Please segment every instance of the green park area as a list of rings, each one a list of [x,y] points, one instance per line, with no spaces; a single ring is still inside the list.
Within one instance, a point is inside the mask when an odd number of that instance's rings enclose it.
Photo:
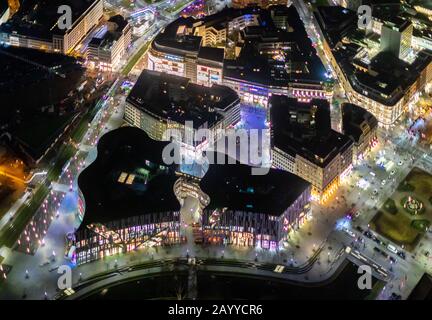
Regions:
[[[418,168],[414,168],[400,184],[391,197],[387,199],[370,223],[370,228],[398,245],[402,246],[409,251],[413,250],[425,232],[427,232],[432,220],[432,175]]]
[[[126,65],[122,71],[122,75],[127,76],[130,72],[134,66],[135,66],[145,53],[147,50],[150,43],[151,42],[146,42],[134,55],[129,61]]]

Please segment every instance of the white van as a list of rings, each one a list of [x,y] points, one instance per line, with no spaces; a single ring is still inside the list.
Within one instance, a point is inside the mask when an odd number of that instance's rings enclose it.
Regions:
[[[397,254],[397,252],[398,252],[396,247],[390,244],[388,244],[387,249],[391,252],[395,254]]]

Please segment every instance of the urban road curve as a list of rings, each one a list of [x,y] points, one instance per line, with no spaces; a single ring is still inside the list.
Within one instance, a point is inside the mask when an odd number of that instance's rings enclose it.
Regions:
[[[133,265],[117,268],[111,271],[101,273],[81,281],[73,287],[74,294],[69,296],[63,291],[59,292],[53,299],[78,299],[89,295],[105,287],[116,285],[149,275],[163,274],[168,269],[171,273],[175,268],[179,271],[188,269],[191,265],[191,260],[184,257],[173,259],[164,259],[149,261]],[[218,268],[228,268],[241,269],[243,272],[247,270],[264,273],[263,277],[269,278],[269,271],[274,277],[276,267],[283,266],[283,270],[276,274],[283,275],[301,275],[309,272],[317,261],[324,247],[322,244],[306,262],[301,265],[296,267],[289,265],[278,263],[261,263],[254,261],[235,260],[220,258],[221,259],[201,257],[195,257],[193,266],[199,269],[203,269],[207,267]],[[124,279],[118,279],[120,275]]]

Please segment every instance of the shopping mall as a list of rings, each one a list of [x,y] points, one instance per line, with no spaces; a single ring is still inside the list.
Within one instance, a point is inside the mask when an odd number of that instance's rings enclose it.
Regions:
[[[257,246],[268,249],[273,249],[281,245],[290,231],[299,227],[311,214],[311,184],[290,173],[273,169],[266,175],[255,176],[251,174],[251,167],[238,163],[221,165],[211,164],[205,176],[201,179],[182,173],[177,165],[166,165],[161,152],[169,142],[153,141],[143,130],[132,127],[123,127],[103,135],[98,144],[98,157],[80,175],[78,179],[80,209],[77,213],[83,221],[65,251],[75,263],[82,264],[120,253],[130,252],[148,246],[181,244],[187,241],[185,228],[193,227],[195,242],[220,243],[244,246]],[[187,226],[181,212],[181,205],[187,197],[194,197],[199,203],[196,222]]]
[[[210,197],[210,202],[202,211],[202,235],[204,243],[215,244],[229,244],[241,246],[254,246],[266,249],[277,249],[286,240],[290,231],[298,229],[311,215],[311,184],[299,177],[286,171],[271,169],[267,175],[251,175],[251,166],[237,163],[229,165],[212,164],[200,184],[201,190]]]

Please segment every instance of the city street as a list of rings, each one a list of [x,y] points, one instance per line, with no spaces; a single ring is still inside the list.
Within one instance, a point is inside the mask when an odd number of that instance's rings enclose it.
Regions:
[[[199,204],[197,199],[189,196],[183,201],[181,211],[181,233],[187,240],[184,244],[168,247],[144,247],[136,251],[112,256],[78,266],[73,265],[65,251],[67,239],[80,225],[78,206],[79,195],[77,181],[79,174],[97,158],[96,146],[101,136],[110,131],[125,125],[123,119],[127,95],[118,90],[126,78],[131,79],[141,71],[140,61],[144,58],[144,53],[134,64],[131,72],[122,76],[115,74],[115,81],[111,88],[97,104],[97,113],[89,124],[80,142],[74,145],[74,154],[65,165],[59,178],[50,185],[51,190],[22,235],[16,250],[1,247],[2,264],[13,267],[0,287],[0,299],[53,299],[59,295],[57,269],[63,264],[72,267],[74,286],[107,272],[115,272],[119,275],[113,281],[138,275],[130,266],[149,264],[144,273],[159,271],[180,266],[187,267],[192,257],[199,267],[222,271],[227,270],[266,276],[270,275],[296,281],[312,283],[331,278],[346,258],[359,265],[366,264],[373,266],[375,276],[387,282],[377,298],[388,299],[393,293],[400,294],[405,300],[424,273],[432,274],[432,260],[422,252],[432,251],[432,236],[427,232],[413,251],[409,252],[393,243],[397,251],[406,254],[405,258],[388,249],[389,240],[373,233],[370,228],[370,222],[381,207],[413,168],[418,167],[432,174],[432,151],[411,140],[407,129],[409,121],[407,116],[400,119],[391,128],[378,128],[378,143],[364,158],[353,165],[349,174],[342,179],[339,187],[324,203],[312,201],[312,214],[298,230],[291,231],[281,247],[276,250],[228,245],[203,245],[195,241],[193,224],[199,221]],[[317,51],[327,70],[334,75],[335,84],[332,105],[332,128],[340,130],[341,115],[340,105],[347,100],[334,72],[323,51],[310,9],[301,0],[294,0],[309,35],[317,47]],[[186,3],[174,12],[167,13],[167,8],[181,2],[168,0],[149,5],[144,1],[136,0],[134,10],[150,7],[168,14],[155,16],[155,21],[145,33],[132,44],[127,57],[122,60],[122,69],[162,29],[177,16]],[[267,110],[253,106],[241,104],[241,120],[235,129],[268,129]],[[26,202],[31,195],[27,192],[10,210],[0,222],[0,227],[6,226],[13,214],[21,204]],[[207,168],[194,164],[181,166],[181,172],[202,176]],[[219,11],[231,2],[222,0],[212,0],[209,6],[211,12]],[[43,219],[42,229],[35,231],[32,223]],[[110,7],[114,10],[119,1],[110,0]],[[283,266],[283,272],[274,271],[277,266]],[[260,147],[270,150],[271,144],[266,144]],[[241,146],[236,146],[237,159]],[[270,164],[271,159],[264,159],[265,164]],[[346,217],[354,211],[354,217]],[[369,237],[366,232],[374,235]]]

